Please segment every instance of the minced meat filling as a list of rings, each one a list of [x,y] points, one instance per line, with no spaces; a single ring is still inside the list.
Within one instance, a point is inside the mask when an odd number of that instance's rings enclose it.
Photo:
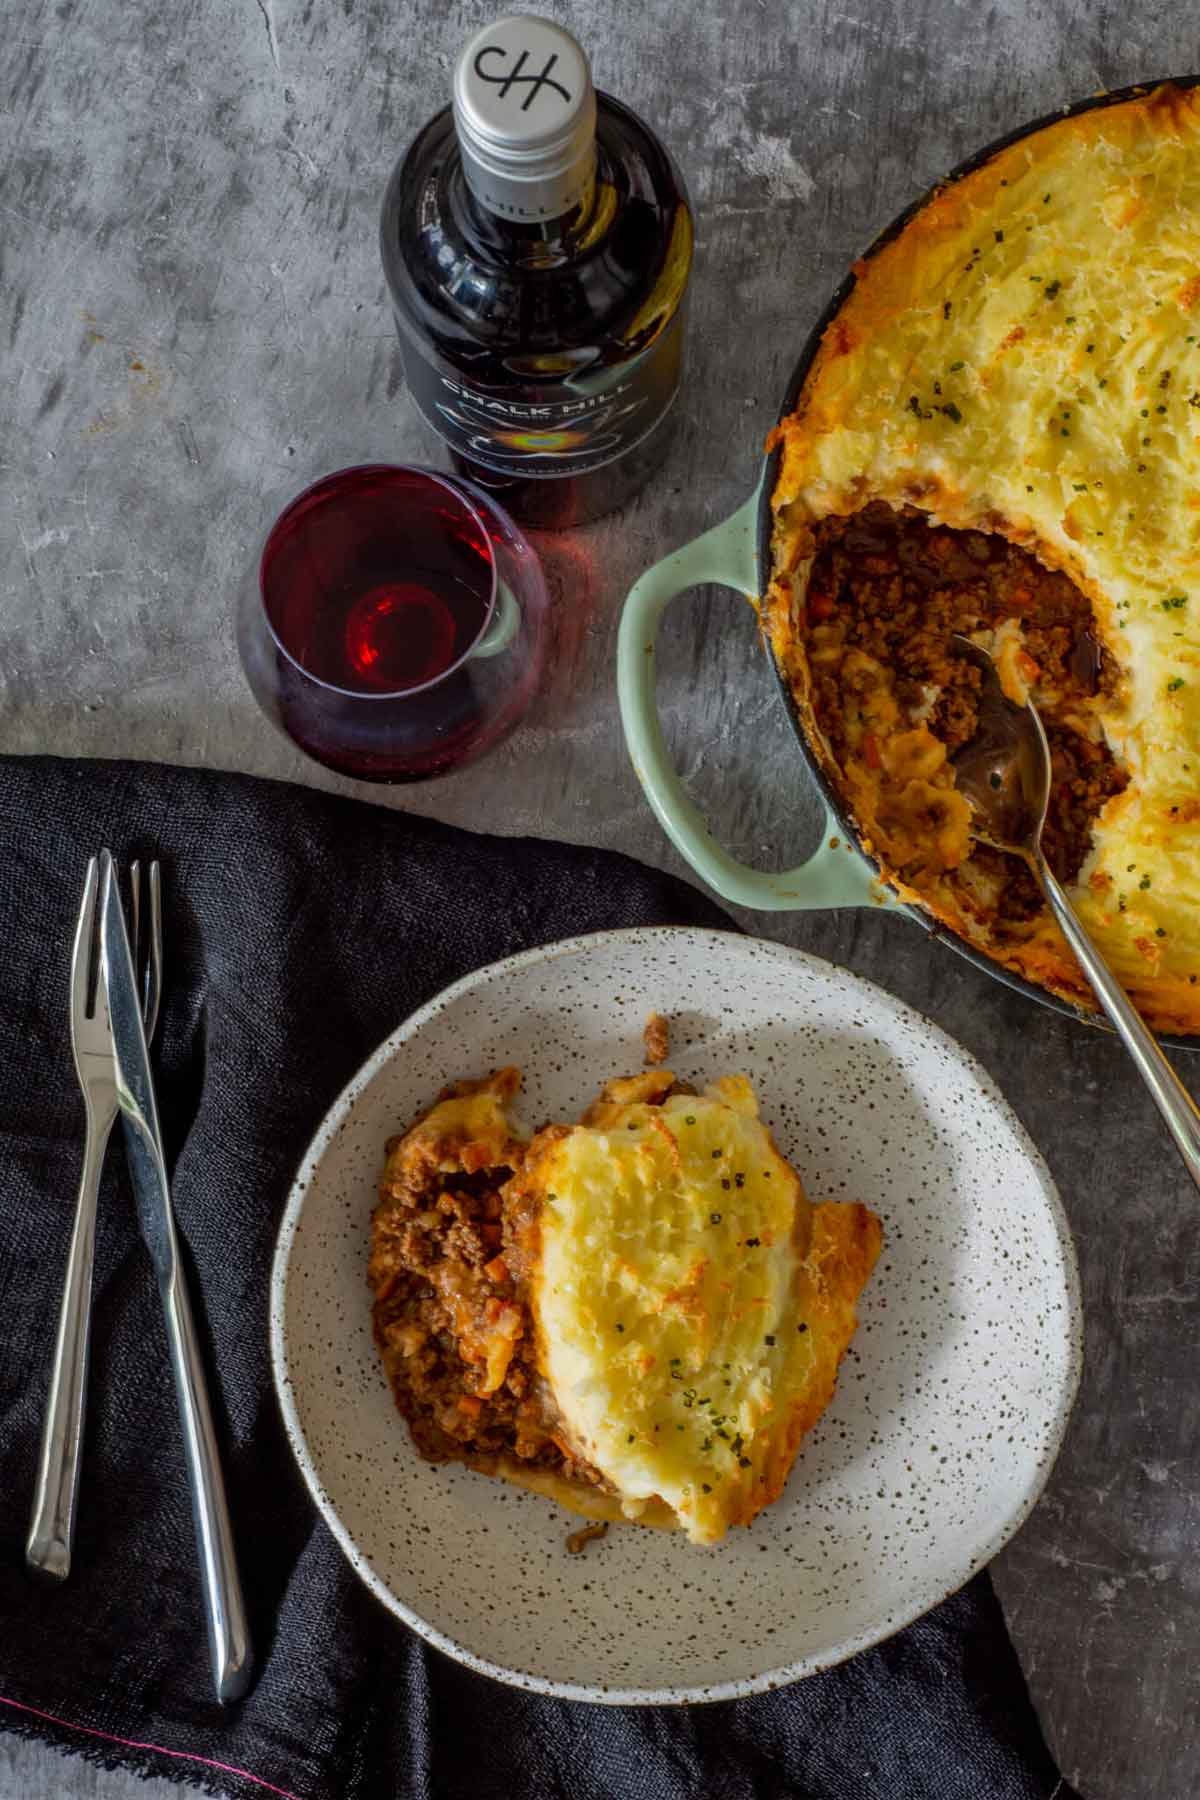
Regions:
[[[553,1411],[535,1366],[531,1323],[518,1280],[519,1255],[506,1246],[505,1205],[501,1190],[513,1171],[508,1167],[480,1169],[473,1173],[439,1174],[427,1160],[415,1159],[412,1167],[388,1170],[374,1217],[369,1277],[375,1296],[374,1331],[399,1410],[408,1422],[418,1450],[431,1461],[458,1459],[484,1466],[501,1454],[560,1471],[569,1479],[598,1483],[601,1477],[559,1437]]]
[[[953,633],[1019,633],[1018,665],[1033,688],[1052,751],[1053,779],[1043,844],[1049,863],[1062,881],[1073,881],[1088,852],[1095,817],[1128,780],[1103,740],[1089,703],[1113,687],[1118,672],[1094,637],[1090,604],[1069,579],[998,535],[931,526],[922,512],[874,503],[853,516],[823,520],[814,530],[818,546],[800,622],[807,630],[814,716],[841,768],[857,759],[877,772],[885,800],[888,781],[886,751],[868,729],[854,692],[876,663],[888,671],[900,729],[921,725],[953,757],[976,733],[980,673],[969,659],[954,654]],[[993,878],[1002,895],[998,923],[1019,925],[1042,911],[1044,903],[1030,873],[1019,859],[976,845],[970,863]]]

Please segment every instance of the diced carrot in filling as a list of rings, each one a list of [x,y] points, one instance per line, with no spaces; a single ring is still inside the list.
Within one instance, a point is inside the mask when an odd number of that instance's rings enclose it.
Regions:
[[[462,1459],[480,1466],[501,1455],[594,1484],[600,1479],[560,1436],[558,1419],[535,1367],[533,1334],[517,1270],[520,1261],[501,1248],[508,1219],[503,1191],[513,1167],[495,1165],[494,1146],[469,1142],[440,1145],[435,1156],[417,1131],[392,1142],[373,1222],[369,1279],[375,1295],[374,1332],[399,1410],[407,1418],[417,1448],[430,1460]]]
[[[973,841],[969,806],[955,786],[953,758],[977,733],[979,669],[953,650],[957,632],[1004,653],[1038,703],[1052,751],[1052,787],[1043,845],[1059,879],[1073,882],[1087,855],[1096,817],[1127,782],[1093,719],[1096,696],[1111,693],[1119,674],[1094,635],[1090,602],[1069,579],[998,535],[932,526],[921,511],[873,503],[854,516],[825,519],[815,527],[816,551],[804,604],[808,619],[822,621],[805,637],[815,718],[844,776],[854,809],[893,867],[915,887],[967,866],[985,876],[997,933],[1023,933],[1044,910],[1040,892],[1022,862]]]

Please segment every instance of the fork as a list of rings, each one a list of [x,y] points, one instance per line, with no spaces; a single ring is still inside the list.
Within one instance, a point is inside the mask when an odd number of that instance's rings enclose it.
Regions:
[[[112,1042],[99,976],[98,858],[89,861],[72,954],[70,1016],[72,1051],[86,1111],[85,1151],[62,1297],[26,1554],[28,1567],[59,1581],[65,1579],[71,1567],[86,1398],[98,1186],[108,1141],[118,1113]],[[159,862],[150,863],[143,902],[140,864],[135,860],[130,867],[132,932],[146,1038],[150,1042],[158,1017],[162,974],[161,886]]]

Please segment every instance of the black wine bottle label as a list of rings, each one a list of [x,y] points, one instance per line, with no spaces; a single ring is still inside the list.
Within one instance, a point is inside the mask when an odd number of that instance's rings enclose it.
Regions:
[[[680,380],[684,320],[682,307],[644,352],[597,371],[584,371],[545,383],[529,384],[506,374],[503,386],[487,387],[441,359],[429,341],[413,333],[402,313],[397,313],[405,375],[410,394],[426,421],[456,455],[499,475],[558,478],[588,473],[626,454],[659,424],[676,398]]]

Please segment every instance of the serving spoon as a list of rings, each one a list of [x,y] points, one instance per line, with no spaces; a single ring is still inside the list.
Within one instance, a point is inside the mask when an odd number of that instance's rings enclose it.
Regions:
[[[1000,851],[1020,857],[1030,869],[1094,993],[1122,1041],[1176,1143],[1194,1183],[1200,1188],[1200,1112],[1155,1039],[1095,944],[1045,858],[1041,843],[1051,784],[1051,757],[1042,721],[1032,700],[1018,706],[1005,695],[994,661],[979,645],[956,633],[955,648],[979,668],[982,680],[977,733],[953,759],[957,785],[974,810],[976,840]]]

